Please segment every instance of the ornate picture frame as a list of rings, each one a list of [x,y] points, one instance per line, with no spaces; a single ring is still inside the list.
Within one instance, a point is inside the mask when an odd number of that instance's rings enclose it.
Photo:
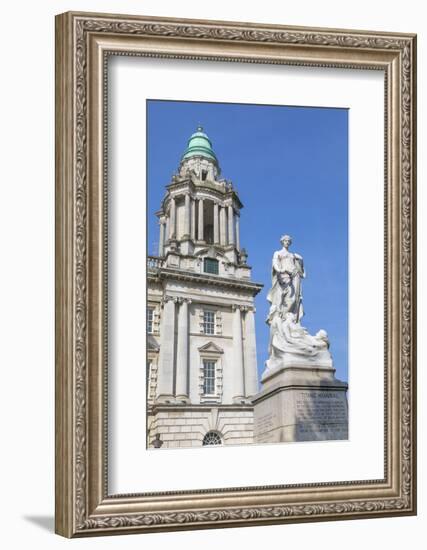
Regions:
[[[68,537],[226,527],[407,515],[416,514],[416,101],[416,36],[411,34],[323,29],[229,22],[187,20],[69,12],[56,17],[56,510],[56,533]],[[108,493],[107,310],[106,183],[107,173],[107,80],[106,61],[110,55],[226,62],[280,64],[313,67],[383,70],[385,78],[384,116],[385,214],[385,371],[384,478],[361,481],[331,482],[118,495]]]

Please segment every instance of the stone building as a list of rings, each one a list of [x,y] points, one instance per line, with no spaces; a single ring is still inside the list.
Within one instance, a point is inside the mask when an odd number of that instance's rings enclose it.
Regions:
[[[240,242],[240,213],[243,206],[231,181],[222,178],[218,161],[207,134],[199,127],[189,140],[177,172],[166,187],[166,193],[157,215],[159,222],[159,255],[148,257],[147,278],[148,289],[147,318],[147,446],[167,448],[223,444],[247,444],[253,442],[253,407],[251,399],[258,391],[254,309],[254,298],[263,286],[251,281],[251,269],[247,263],[247,255]]]

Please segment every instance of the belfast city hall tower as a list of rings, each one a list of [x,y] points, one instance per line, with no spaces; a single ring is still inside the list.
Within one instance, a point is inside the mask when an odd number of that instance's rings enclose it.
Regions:
[[[165,448],[210,445],[247,444],[253,442],[253,407],[251,399],[258,391],[254,306],[254,298],[263,286],[251,280],[251,269],[247,262],[247,254],[240,241],[240,215],[243,205],[231,181],[222,178],[219,163],[209,138],[202,128],[198,126],[182,156],[177,173],[171,179],[157,215],[159,223],[159,243],[158,256],[149,256],[147,276],[147,446]]]

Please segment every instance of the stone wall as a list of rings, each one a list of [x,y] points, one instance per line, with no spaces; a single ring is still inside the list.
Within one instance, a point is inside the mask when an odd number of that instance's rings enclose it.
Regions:
[[[214,408],[185,406],[185,409],[179,410],[172,406],[164,406],[149,415],[148,426],[148,444],[149,448],[157,433],[160,437],[163,442],[162,448],[195,447],[201,447],[205,434],[211,431],[218,433],[224,445],[237,445],[253,443],[253,407],[241,407],[237,408],[223,407]]]

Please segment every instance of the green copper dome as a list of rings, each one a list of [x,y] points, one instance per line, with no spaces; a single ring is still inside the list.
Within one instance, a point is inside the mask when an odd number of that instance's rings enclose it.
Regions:
[[[186,149],[182,157],[182,161],[183,160],[196,156],[202,156],[214,161],[217,163],[217,158],[212,148],[212,144],[209,138],[205,132],[204,134],[203,128],[199,125],[196,132],[192,134],[190,138]]]

